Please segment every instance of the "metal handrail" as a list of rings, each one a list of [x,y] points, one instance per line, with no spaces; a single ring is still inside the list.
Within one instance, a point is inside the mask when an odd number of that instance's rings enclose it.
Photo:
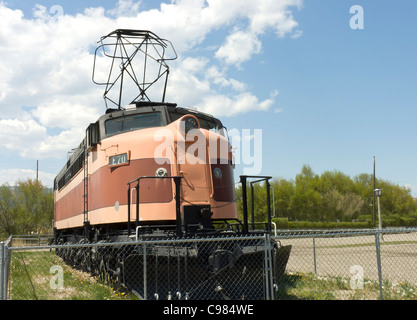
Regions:
[[[177,236],[181,236],[182,234],[181,209],[180,211],[180,184],[182,176],[142,176],[131,181],[127,182],[128,186],[128,202],[127,200],[128,206],[128,237],[131,233],[131,209],[130,205],[131,201],[131,187],[130,189],[132,183],[137,182],[135,189],[136,189],[136,227],[138,227],[139,217],[139,199],[140,181],[144,179],[173,179],[175,184],[175,190],[176,212],[176,230]]]
[[[248,178],[255,178],[259,179],[251,182],[250,183],[252,188],[252,184],[258,182],[265,181],[266,183],[267,195],[267,212],[268,220],[267,231],[270,232],[271,230],[271,217],[270,194],[270,185],[269,180],[273,177],[269,176],[257,176],[245,175],[241,175],[240,177],[240,181],[242,185],[243,219],[244,219],[243,224],[244,222],[243,229],[243,233],[248,233],[249,229],[248,222],[247,197],[246,192],[246,183]],[[253,202],[253,198],[252,197],[252,202]],[[252,204],[252,209],[253,207],[253,203]],[[253,210],[252,213],[253,215]]]

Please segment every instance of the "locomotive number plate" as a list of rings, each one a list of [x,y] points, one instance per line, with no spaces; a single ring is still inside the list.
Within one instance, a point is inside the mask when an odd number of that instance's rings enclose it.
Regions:
[[[112,166],[124,164],[128,162],[128,157],[127,153],[123,153],[125,154],[115,155],[110,157],[109,160],[109,165]]]

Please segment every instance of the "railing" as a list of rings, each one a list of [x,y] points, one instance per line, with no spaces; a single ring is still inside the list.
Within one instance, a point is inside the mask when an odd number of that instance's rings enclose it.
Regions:
[[[135,226],[137,230],[139,219],[139,207],[140,201],[139,197],[140,191],[140,182],[144,179],[173,179],[175,184],[175,191],[176,213],[176,232],[177,236],[182,236],[182,224],[180,202],[180,184],[182,177],[180,176],[142,176],[127,183],[128,185],[127,195],[128,197],[128,234],[130,237],[131,231],[131,191],[136,188],[136,214],[135,221],[136,225]],[[131,190],[131,184],[136,183],[136,187]]]
[[[243,230],[244,233],[248,233],[249,229],[248,217],[247,198],[247,179],[258,179],[250,182],[251,192],[251,210],[252,230],[256,229],[255,228],[254,215],[254,195],[253,184],[260,182],[265,181],[267,202],[267,232],[271,232],[271,223],[272,225],[271,216],[272,218],[271,212],[270,189],[271,187],[269,181],[272,177],[270,176],[258,176],[240,175],[240,181],[242,185],[242,191],[243,213],[243,220],[244,225]]]

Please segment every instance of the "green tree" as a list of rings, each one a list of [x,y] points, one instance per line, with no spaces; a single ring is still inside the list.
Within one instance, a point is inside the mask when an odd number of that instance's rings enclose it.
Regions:
[[[327,213],[326,217],[328,221],[333,221],[337,220],[342,221],[352,221],[353,218],[359,215],[364,204],[364,200],[358,195],[350,191],[348,191],[343,194],[335,189],[330,189],[325,195],[323,201],[327,207],[323,210]]]
[[[319,176],[312,171],[311,167],[307,165],[303,165],[301,172],[296,176],[295,181],[295,192],[292,201],[291,206],[293,209],[293,220],[297,220],[318,221],[322,220],[321,217],[321,213],[320,209],[322,204],[322,196],[318,190],[319,182]]]
[[[0,188],[0,235],[2,234],[6,236],[17,233],[18,228],[19,214],[18,205],[14,196],[13,188],[7,184],[3,184]]]
[[[292,204],[293,206],[292,200],[295,194],[295,185],[293,180],[289,181],[285,179],[274,179],[271,184],[274,192],[275,212],[276,217],[290,218],[292,214]]]
[[[377,186],[382,189],[382,193],[380,197],[381,210],[386,216],[393,215],[405,216],[409,215],[417,210],[416,204],[411,194],[411,189],[385,180],[377,179],[376,182]]]
[[[274,192],[275,208],[275,217],[280,218],[286,218],[290,221],[350,221],[358,219],[362,221],[372,221],[373,207],[373,176],[369,174],[360,174],[352,178],[339,171],[325,171],[321,175],[315,174],[310,166],[304,164],[301,170],[294,180],[274,179],[271,183]],[[377,188],[383,189],[380,200],[382,216],[387,221],[395,221],[397,226],[417,224],[417,199],[412,197],[410,188],[400,186],[391,182],[380,179],[376,179],[375,183]],[[260,221],[266,221],[266,193],[264,185],[254,185],[255,195],[255,220]],[[250,188],[249,183],[247,187],[248,211],[250,215]],[[242,213],[242,200],[238,199],[238,209]],[[241,186],[236,189],[237,199],[241,194]]]
[[[5,184],[0,187],[0,233],[7,235],[14,234],[26,234],[32,232],[39,232],[46,229],[51,230],[54,209],[53,198],[53,193],[51,189],[45,187],[37,180],[29,179],[25,181],[18,181],[14,187]]]

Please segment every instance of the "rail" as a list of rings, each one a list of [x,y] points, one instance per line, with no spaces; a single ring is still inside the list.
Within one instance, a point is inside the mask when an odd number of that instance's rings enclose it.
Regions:
[[[173,179],[175,184],[175,190],[176,212],[176,233],[179,238],[182,234],[182,223],[180,205],[180,184],[182,176],[142,176],[140,177],[128,182],[128,189],[127,193],[128,199],[127,204],[128,202],[128,237],[131,233],[131,184],[136,183],[136,187],[133,189],[136,189],[136,214],[135,221],[136,219],[135,226],[137,230],[139,221],[139,200],[140,181],[144,179]]]
[[[253,184],[260,182],[265,181],[266,189],[267,189],[266,193],[267,197],[267,216],[268,220],[267,227],[267,232],[271,232],[271,227],[272,223],[271,218],[270,187],[271,188],[269,181],[272,177],[270,176],[262,176],[240,175],[240,181],[242,185],[242,191],[243,213],[243,233],[249,233],[248,213],[247,200],[247,191],[246,193],[247,183],[248,179],[252,179],[254,178],[258,180],[249,182],[251,189],[251,209],[252,231],[254,228],[255,223],[254,220],[254,201]]]

